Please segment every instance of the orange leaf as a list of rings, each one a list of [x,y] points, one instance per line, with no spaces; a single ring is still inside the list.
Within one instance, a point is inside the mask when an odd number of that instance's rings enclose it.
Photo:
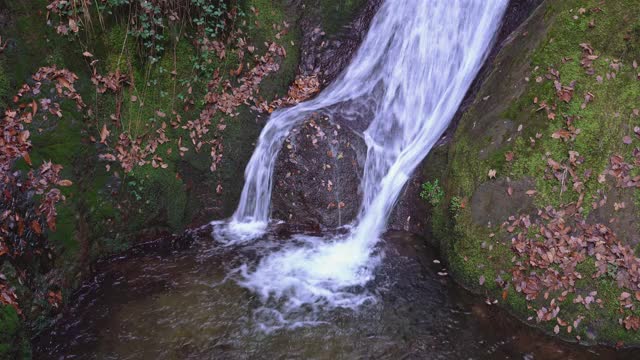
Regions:
[[[66,187],[72,186],[74,184],[69,180],[61,180],[57,182],[58,187],[59,186]]]
[[[18,235],[21,236],[24,234],[24,223],[21,217],[19,220],[18,218]]]
[[[63,77],[59,77],[57,80],[59,83],[65,87],[70,90],[72,89],[71,84]]]
[[[42,234],[42,230],[41,226],[38,221],[34,220],[33,220],[31,224],[31,227],[34,232],[39,235]]]
[[[51,217],[48,217],[47,220],[47,224],[50,230],[55,232],[56,230],[56,225],[55,218]]]
[[[107,124],[104,124],[100,133],[100,143],[102,143],[104,144],[106,140],[110,133],[107,128],[106,125]]]
[[[32,164],[29,154],[25,152],[24,154],[23,152],[23,157],[26,163],[30,166],[32,165]]]

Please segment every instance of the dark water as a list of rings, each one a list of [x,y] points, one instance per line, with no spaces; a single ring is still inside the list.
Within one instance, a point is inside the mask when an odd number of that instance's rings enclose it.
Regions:
[[[327,311],[317,326],[277,329],[266,332],[259,327],[266,319],[256,316],[262,305],[252,293],[225,278],[231,270],[246,262],[256,262],[264,248],[250,246],[230,248],[217,247],[211,239],[200,240],[189,250],[163,256],[155,255],[124,257],[112,261],[103,268],[93,281],[86,283],[77,294],[73,306],[55,326],[37,340],[36,358],[50,359],[393,359],[640,359],[640,353],[622,352],[600,348],[585,348],[557,341],[521,324],[494,306],[485,305],[484,299],[473,296],[438,274],[442,267],[433,261],[434,252],[425,246],[423,240],[403,233],[391,233],[386,236],[384,265],[380,268],[371,289],[379,300],[363,307],[360,311],[342,310]]]

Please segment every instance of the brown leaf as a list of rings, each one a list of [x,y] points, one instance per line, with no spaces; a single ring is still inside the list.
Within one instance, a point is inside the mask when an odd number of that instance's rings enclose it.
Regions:
[[[567,140],[571,138],[571,133],[568,131],[564,129],[562,129],[557,131],[552,134],[552,138],[557,139],[562,139]]]
[[[69,187],[73,185],[72,181],[68,180],[61,180],[57,182],[57,185],[63,187]]]
[[[505,158],[507,162],[509,162],[513,161],[514,157],[514,153],[510,151],[510,152],[505,153]]]
[[[26,163],[30,166],[32,166],[32,163],[30,158],[29,153],[25,153],[27,152],[23,153],[23,157]]]
[[[101,131],[100,134],[100,143],[104,144],[105,142],[106,144],[106,140],[110,133],[105,124],[104,123]]]
[[[31,224],[31,227],[34,232],[39,235],[42,234],[42,230],[41,226],[38,221],[34,220],[33,220]]]

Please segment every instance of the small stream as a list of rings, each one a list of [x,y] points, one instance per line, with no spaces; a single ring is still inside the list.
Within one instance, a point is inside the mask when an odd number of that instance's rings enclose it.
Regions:
[[[525,326],[504,312],[455,285],[448,277],[439,275],[443,269],[435,257],[437,253],[425,245],[425,240],[399,231],[384,235],[384,262],[376,269],[375,278],[366,288],[352,290],[370,292],[373,299],[356,310],[336,308],[323,314],[314,325],[277,327],[278,319],[272,318],[257,295],[230,278],[243,263],[254,267],[269,252],[293,240],[272,235],[250,245],[223,246],[209,238],[199,240],[188,250],[164,254],[143,254],[119,257],[103,264],[98,274],[75,294],[61,320],[36,341],[36,359],[334,359],[617,359],[640,358],[640,353],[620,352],[605,348],[585,348],[565,343],[545,336],[535,329]],[[303,305],[296,317],[302,320],[307,316]]]

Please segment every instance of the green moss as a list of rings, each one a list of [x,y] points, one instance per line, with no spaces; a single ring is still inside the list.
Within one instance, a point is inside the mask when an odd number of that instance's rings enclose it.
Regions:
[[[165,223],[169,225],[172,231],[177,232],[183,230],[185,223],[186,191],[185,186],[172,169],[154,169],[147,165],[136,169],[129,174],[126,180],[126,189],[135,201],[134,213],[129,225],[132,230],[139,230]]]
[[[510,248],[494,240],[490,234],[498,230],[476,226],[471,219],[471,215],[469,209],[460,209],[455,218],[455,225],[452,230],[452,235],[448,245],[447,253],[452,272],[460,277],[466,285],[476,288],[480,287],[478,279],[482,276],[487,280],[485,286],[492,290],[496,289],[496,285],[493,279],[500,275],[504,278],[504,274],[500,273],[500,269],[508,269],[511,257]]]
[[[63,118],[50,117],[46,120],[34,122],[31,127],[33,149],[31,153],[31,157],[34,169],[47,160],[63,166],[60,178],[72,180],[73,186],[61,189],[67,200],[57,206],[56,231],[50,231],[48,236],[50,243],[60,251],[68,260],[75,259],[78,249],[78,245],[75,234],[76,222],[76,203],[79,192],[78,183],[80,179],[74,171],[78,161],[84,159],[87,154],[82,139],[81,131],[82,121],[74,117],[78,114],[67,102],[62,104]]]
[[[331,35],[336,33],[351,20],[356,10],[367,2],[363,0],[320,0],[320,7],[323,29],[327,34]]]
[[[115,72],[132,73],[133,83],[130,87],[125,88],[119,99],[122,103],[122,129],[135,137],[144,135],[160,127],[162,122],[174,117],[173,112],[183,113],[179,94],[186,90],[185,84],[194,78],[192,61],[195,56],[195,51],[185,38],[172,44],[160,59],[158,63],[153,64],[137,61],[135,40],[129,35],[124,25],[116,25],[105,34],[105,44],[108,54],[106,71]],[[102,115],[108,122],[111,114],[106,112],[112,111],[116,100],[112,99],[104,104]]]
[[[130,69],[130,66],[136,67],[139,65],[136,57],[136,46],[135,39],[129,35],[126,24],[115,24],[103,34],[103,45],[105,48],[105,58],[106,70],[114,72],[118,70],[123,73],[128,73]]]
[[[5,109],[9,101],[10,95],[10,84],[9,79],[6,73],[5,61],[0,60],[0,110]]]
[[[21,321],[16,311],[13,307],[5,305],[0,305],[0,359],[27,359],[31,358],[31,351],[30,344],[24,332]]]

